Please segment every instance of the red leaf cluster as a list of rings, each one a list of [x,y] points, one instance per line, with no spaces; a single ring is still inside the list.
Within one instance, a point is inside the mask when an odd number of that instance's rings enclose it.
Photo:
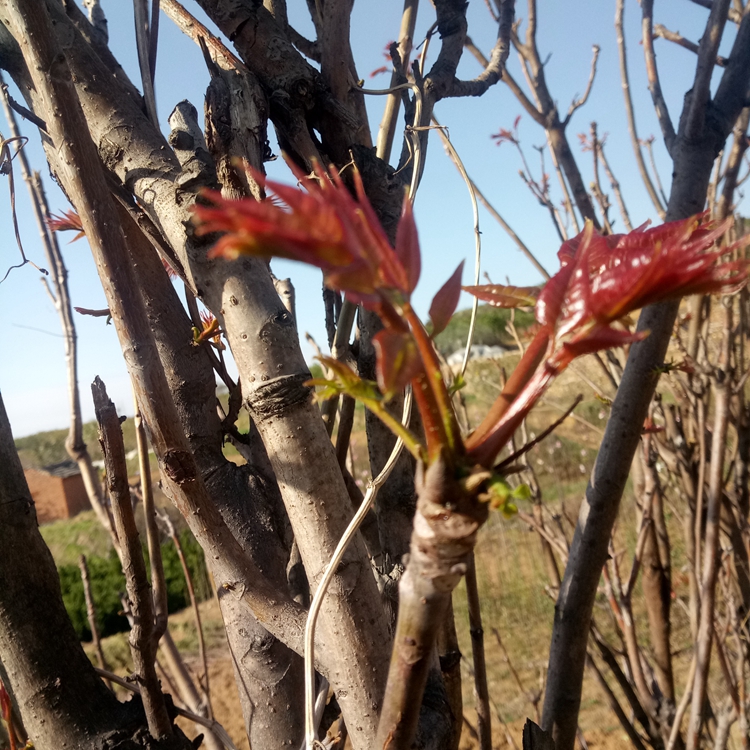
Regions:
[[[520,374],[526,384],[509,399],[506,394],[466,443],[469,459],[483,465],[490,465],[522,420],[550,383],[575,357],[616,346],[632,343],[645,337],[648,332],[632,332],[617,325],[617,321],[631,312],[658,301],[694,294],[733,293],[747,282],[748,262],[744,260],[722,262],[722,256],[750,243],[750,236],[728,247],[716,248],[715,243],[725,235],[733,220],[712,223],[705,214],[649,229],[645,225],[626,235],[601,236],[588,222],[583,232],[563,244],[558,254],[561,269],[542,289],[536,304],[536,316],[541,328],[514,376]],[[489,286],[471,290],[481,298],[504,297],[508,288]],[[540,347],[547,348],[544,356],[540,357]]]
[[[218,192],[207,192],[205,196],[212,205],[197,205],[194,209],[199,234],[225,232],[211,251],[210,256],[232,259],[244,254],[269,257],[274,256],[303,262],[322,268],[328,286],[348,293],[365,304],[377,306],[384,290],[408,299],[418,280],[420,272],[418,240],[410,203],[405,200],[395,248],[391,246],[366,196],[359,173],[355,169],[353,176],[356,198],[350,194],[337,171],[331,166],[331,178],[319,166],[310,177],[294,172],[306,191],[267,180],[259,173],[253,172],[254,178],[278,199],[259,201],[250,199],[226,200]]]
[[[47,218],[47,225],[51,231],[76,231],[77,233],[70,242],[73,242],[86,235],[80,217],[73,208],[67,211],[63,211],[60,215],[52,214]]]

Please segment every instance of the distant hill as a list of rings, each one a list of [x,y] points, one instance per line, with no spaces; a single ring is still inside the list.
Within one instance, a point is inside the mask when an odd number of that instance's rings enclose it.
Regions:
[[[487,305],[479,305],[477,313],[477,317],[473,340],[473,344],[489,346],[498,346],[513,347],[515,342],[506,329],[512,311]],[[446,357],[456,351],[465,347],[467,339],[471,315],[471,309],[458,311],[453,317],[445,330],[436,337],[435,342],[441,354]],[[520,333],[535,322],[533,313],[516,309],[515,314],[515,326]]]
[[[61,462],[69,458],[65,446],[65,441],[68,434],[67,428],[38,433],[15,440],[15,445],[21,459],[24,468],[37,468]],[[83,435],[92,459],[97,460],[102,458],[98,436],[98,427],[96,421],[91,421],[83,425]],[[136,448],[135,430],[132,418],[127,418],[122,424],[123,435],[126,453]]]

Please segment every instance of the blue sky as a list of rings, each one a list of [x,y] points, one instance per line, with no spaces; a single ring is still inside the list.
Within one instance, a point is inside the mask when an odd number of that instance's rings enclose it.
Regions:
[[[538,0],[538,42],[542,57],[550,56],[545,68],[549,87],[562,112],[586,88],[593,44],[601,45],[597,76],[588,104],[575,114],[567,132],[587,183],[591,180],[591,157],[580,153],[576,133],[588,131],[591,120],[597,121],[600,135],[607,132],[606,153],[624,192],[633,224],[657,218],[637,173],[625,121],[614,28],[614,0],[579,0],[575,3]],[[67,381],[59,320],[36,271],[28,266],[14,271],[0,287],[0,387],[16,437],[68,425]],[[490,136],[522,114],[519,130],[529,163],[535,170],[539,159],[532,147],[544,144],[544,133],[521,108],[505,85],[499,84],[479,99],[442,100],[435,115],[448,130],[469,174],[551,273],[556,269],[557,236],[547,215],[519,179],[520,157],[510,145],[495,146]],[[467,261],[463,283],[472,283],[474,248],[471,203],[466,187],[436,138],[430,138],[425,175],[415,204],[423,257],[423,275],[415,296],[418,309],[424,316],[433,295],[463,258]],[[162,14],[156,86],[160,122],[166,134],[168,116],[176,103],[187,98],[201,111],[208,76],[199,49]],[[129,383],[114,329],[99,319],[76,316],[79,344],[79,380],[85,419],[94,418],[88,387],[97,374],[104,380],[121,413],[132,414]],[[388,75],[369,79],[369,72],[384,64],[383,48],[398,35],[402,0],[358,0],[353,12],[352,37],[359,74],[369,88],[386,87]],[[640,44],[640,8],[636,0],[626,0],[626,26],[631,84],[640,137],[657,136],[655,151],[663,185],[669,190],[670,166],[648,94]],[[481,208],[482,268],[496,282],[507,278],[517,285],[539,283],[540,277],[491,217]],[[320,273],[295,264],[273,261],[276,276],[290,276],[296,288],[301,334],[308,330],[322,347],[325,343]],[[85,239],[69,245],[65,234],[61,238],[74,305],[95,308],[107,306]],[[663,40],[655,40],[662,81],[672,120],[678,120],[684,92],[691,86],[696,56]],[[139,84],[131,4],[122,0],[101,0],[109,22],[111,48],[135,84]],[[698,41],[708,12],[686,0],[663,0],[656,4],[657,21]],[[26,255],[43,265],[43,255],[25,190],[17,168],[17,208]],[[0,186],[0,275],[18,259],[11,222],[7,179]],[[470,0],[469,32],[478,47],[489,53],[497,31],[482,0]],[[42,172],[53,212],[68,208],[64,198],[49,177],[37,134],[26,122],[21,126],[30,139],[27,152],[35,168]],[[289,0],[290,20],[304,33],[311,34],[305,2]],[[435,18],[430,3],[422,2],[416,38],[420,40]],[[376,135],[383,104],[382,96],[368,100],[372,131]],[[474,58],[465,53],[458,75],[468,79],[480,72]],[[268,164],[271,177],[289,181],[289,173],[280,161]],[[513,52],[508,66],[518,80],[523,78]],[[186,0],[185,6],[210,26],[193,1]],[[730,23],[722,50],[726,54],[734,32]],[[440,47],[437,37],[432,42],[428,67]],[[518,0],[517,17],[525,17],[525,3]],[[552,175],[553,197],[560,201],[559,189]],[[624,230],[615,208],[616,230]],[[302,345],[309,360],[314,355],[307,344]]]

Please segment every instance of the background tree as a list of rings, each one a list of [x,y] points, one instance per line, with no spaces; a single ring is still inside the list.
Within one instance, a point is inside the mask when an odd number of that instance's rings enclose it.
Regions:
[[[526,181],[550,211],[561,234],[586,219],[611,228],[600,188],[587,193],[565,129],[586,93],[562,120],[547,86],[537,40],[537,3],[528,0],[523,42],[510,0],[497,1],[492,9],[498,39],[483,67],[473,81],[457,78],[457,68],[468,39],[465,3],[440,0],[434,4],[438,48],[433,65],[409,66],[415,2],[406,2],[400,43],[390,48],[395,86],[382,133],[392,132],[401,94],[409,127],[397,170],[389,166],[390,136],[373,141],[349,39],[350,3],[330,0],[308,4],[317,38],[308,41],[289,24],[285,3],[197,2],[234,47],[239,59],[200,27],[175,0],[162,0],[161,8],[202,44],[211,78],[203,133],[195,109],[184,101],[171,113],[167,138],[156,124],[153,84],[157,25],[143,2],[136,2],[143,97],[110,53],[99,4],[92,2],[88,19],[74,2],[5,0],[0,5],[0,62],[26,100],[25,113],[41,132],[50,168],[78,213],[98,267],[112,317],[159,464],[165,489],[204,548],[216,582],[253,748],[299,744],[303,737],[302,654],[306,591],[295,599],[286,574],[290,555],[299,554],[311,593],[315,591],[360,498],[341,460],[352,410],[343,398],[335,449],[332,443],[333,411],[323,420],[304,383],[310,377],[299,347],[294,311],[285,306],[265,260],[247,257],[227,264],[207,256],[214,239],[194,233],[191,210],[203,188],[220,189],[226,198],[263,194],[251,172],[231,167],[237,155],[260,172],[268,153],[266,131],[269,120],[290,163],[307,175],[318,164],[335,165],[349,181],[352,162],[360,172],[366,193],[389,239],[394,243],[406,185],[415,190],[423,176],[430,124],[441,99],[484,95],[502,76],[545,133],[565,196],[566,222],[550,198],[545,176],[536,181],[526,167]],[[617,509],[671,332],[678,303],[642,314],[638,330],[651,329],[651,336],[631,349],[563,579],[557,609],[543,722],[560,748],[573,747],[591,612]],[[407,548],[414,506],[413,461],[403,456],[376,498],[376,533],[356,535],[336,571],[322,607],[316,667],[332,686],[354,747],[366,747],[374,740],[390,654],[392,619],[379,594]],[[652,7],[644,2],[644,38],[651,88],[674,169],[666,218],[679,220],[704,209],[713,163],[747,103],[750,74],[750,23],[746,9],[723,0],[712,5],[700,45],[695,80],[677,129],[669,122],[652,57]],[[329,297],[332,354],[338,359],[356,361],[361,375],[375,379],[374,339],[382,325],[373,311],[360,313],[356,346],[350,346],[354,303]],[[425,747],[454,747],[461,711],[450,688],[451,675],[432,659],[418,742]],[[191,326],[201,329],[195,298],[212,312],[229,345],[240,379],[233,383],[210,345],[195,346]],[[230,387],[230,404],[245,404],[255,429],[243,438],[215,410],[215,370]],[[70,699],[63,714],[48,712],[48,727],[62,721],[73,746],[110,730],[107,724],[92,726]],[[385,465],[395,440],[374,420],[368,420],[368,446],[373,476]],[[738,28],[715,95],[710,97],[711,76],[728,15]],[[519,52],[531,99],[503,68],[512,45]],[[221,447],[226,432],[239,442],[250,463],[239,468],[224,458]],[[162,260],[180,275],[188,294],[187,313],[167,276]],[[447,618],[438,643],[450,644],[452,624]],[[604,148],[593,132],[592,152],[600,159]],[[81,666],[82,692],[92,676]],[[13,670],[5,665],[9,684],[16,694]],[[381,563],[372,576],[371,559]]]

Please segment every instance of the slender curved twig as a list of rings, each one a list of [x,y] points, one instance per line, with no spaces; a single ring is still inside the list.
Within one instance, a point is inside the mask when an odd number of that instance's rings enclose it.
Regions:
[[[12,270],[23,267],[24,265],[29,264],[46,277],[49,271],[38,266],[25,255],[21,240],[16,210],[15,191],[12,163],[15,154],[10,153],[10,143],[20,143],[16,153],[28,143],[28,138],[21,136],[4,139],[0,133],[0,174],[7,174],[9,181],[11,213],[16,242],[22,259],[22,263],[10,266],[0,281],[1,284],[6,280]]]
[[[408,82],[386,89],[378,89],[378,90],[359,88],[360,92],[367,95],[388,95],[409,88],[413,89],[415,96],[415,113],[413,123],[420,123],[422,108],[422,92],[419,86],[413,82]],[[409,125],[406,130],[411,136],[410,142],[411,153],[414,160],[414,165],[409,192],[409,198],[413,201],[417,190],[419,178],[421,158],[421,148],[419,142],[418,128]]]
[[[630,89],[623,21],[624,11],[624,0],[617,0],[615,23],[617,38],[621,83],[623,90],[628,128],[634,153],[640,174],[652,202],[659,216],[663,220],[666,214],[664,206],[655,189],[650,177],[644,161],[636,126],[634,110]]]
[[[459,171],[467,186],[472,204],[474,224],[475,248],[475,263],[474,286],[479,284],[481,272],[481,234],[479,226],[479,217],[476,193],[474,187],[456,150],[451,142],[446,130],[433,115],[432,120],[449,155]],[[479,299],[474,297],[464,356],[460,371],[460,376],[464,375],[469,361],[477,314]]]

